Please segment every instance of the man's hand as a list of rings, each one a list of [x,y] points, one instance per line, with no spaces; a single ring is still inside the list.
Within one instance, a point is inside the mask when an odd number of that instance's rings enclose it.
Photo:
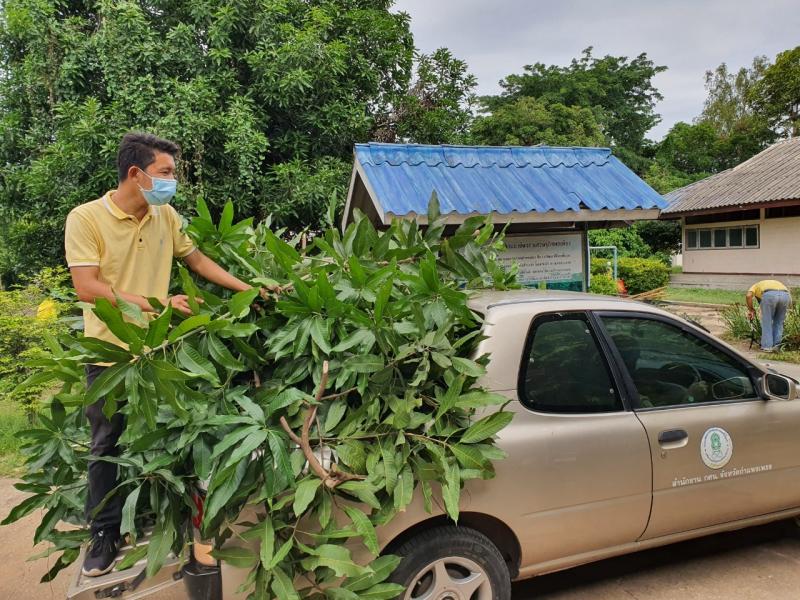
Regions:
[[[748,319],[752,321],[753,320],[755,319],[755,311],[753,308],[749,308],[748,311]]]
[[[294,287],[290,284],[284,286],[276,285],[262,286],[259,291],[260,297],[264,300],[268,300],[270,294],[277,296],[289,291]]]
[[[168,298],[164,304],[170,304],[174,310],[176,310],[185,315],[191,315],[192,311],[188,303],[188,296],[183,294],[179,295],[175,295]]]

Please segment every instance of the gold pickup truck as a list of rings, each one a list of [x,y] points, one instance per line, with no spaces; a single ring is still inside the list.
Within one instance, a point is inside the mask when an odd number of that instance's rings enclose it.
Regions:
[[[443,514],[426,514],[418,494],[411,507],[378,532],[383,551],[404,557],[392,580],[406,585],[405,600],[509,600],[511,582],[614,556],[706,535],[800,515],[800,410],[795,379],[767,371],[698,327],[650,305],[594,295],[535,291],[481,293],[472,302],[471,308],[485,316],[485,338],[478,352],[491,354],[483,385],[511,399],[516,418],[498,437],[509,458],[496,463],[496,479],[469,482],[462,496],[461,519],[456,527]],[[247,572],[219,562],[206,567],[193,558],[184,564],[176,559],[152,580],[136,581],[144,565],[94,579],[78,577],[69,594],[70,600],[118,597],[140,598],[171,586],[186,586],[171,597],[233,600]]]

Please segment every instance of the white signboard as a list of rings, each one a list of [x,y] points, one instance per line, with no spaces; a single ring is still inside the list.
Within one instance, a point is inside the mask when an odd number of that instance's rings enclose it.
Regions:
[[[523,285],[534,286],[544,284],[549,288],[582,290],[584,281],[583,264],[583,234],[579,232],[564,234],[536,234],[505,237],[507,249],[500,261],[508,268],[514,263],[518,265],[519,280]]]

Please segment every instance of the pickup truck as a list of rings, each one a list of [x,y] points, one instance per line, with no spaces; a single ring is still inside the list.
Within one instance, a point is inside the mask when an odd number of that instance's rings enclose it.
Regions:
[[[482,385],[509,398],[516,417],[497,440],[509,457],[496,463],[495,479],[469,482],[463,494],[460,519],[456,526],[442,514],[425,513],[419,493],[408,510],[377,531],[382,551],[404,557],[391,579],[406,586],[403,600],[510,600],[511,582],[631,552],[800,515],[800,406],[795,379],[769,371],[693,324],[653,306],[622,299],[565,292],[517,291],[481,293],[471,300],[471,308],[485,317],[484,335],[477,354],[489,353],[490,360]],[[143,563],[93,580],[79,575],[69,593],[69,600],[111,597],[142,598],[169,587],[186,586],[171,597],[233,600],[248,571],[211,561],[206,556],[172,561],[152,580],[142,580]]]

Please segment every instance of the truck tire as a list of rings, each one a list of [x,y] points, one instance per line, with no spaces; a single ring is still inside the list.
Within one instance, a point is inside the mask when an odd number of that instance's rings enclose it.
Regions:
[[[511,584],[509,570],[498,549],[485,535],[470,528],[453,526],[442,526],[430,529],[412,537],[390,553],[402,557],[402,561],[389,580],[405,586],[407,590],[398,598],[404,600],[511,600]]]

